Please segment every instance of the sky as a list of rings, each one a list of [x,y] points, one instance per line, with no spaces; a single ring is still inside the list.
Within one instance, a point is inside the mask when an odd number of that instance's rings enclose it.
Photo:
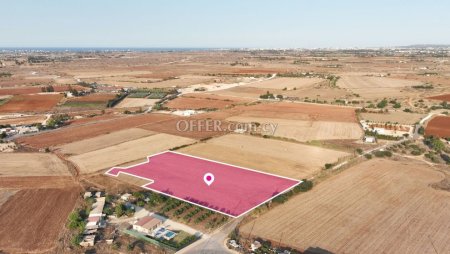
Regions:
[[[378,0],[374,1],[364,0],[233,0],[61,0],[0,0],[1,11],[0,34],[0,47],[151,47],[220,48],[332,48],[401,46],[415,44],[450,44],[450,0],[424,1]]]

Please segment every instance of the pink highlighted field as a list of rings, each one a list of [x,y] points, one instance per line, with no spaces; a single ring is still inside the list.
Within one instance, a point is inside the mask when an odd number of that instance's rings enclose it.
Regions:
[[[136,177],[148,180],[150,182],[141,187],[157,192],[188,202],[234,217],[238,217],[244,214],[295,186],[298,185],[301,181],[222,163],[179,153],[167,151],[153,156],[149,156],[147,162],[125,168],[115,167],[109,170],[106,174],[112,176],[117,176],[120,174],[127,174]],[[212,173],[214,176],[214,182],[209,186],[204,182],[203,178],[206,173]]]

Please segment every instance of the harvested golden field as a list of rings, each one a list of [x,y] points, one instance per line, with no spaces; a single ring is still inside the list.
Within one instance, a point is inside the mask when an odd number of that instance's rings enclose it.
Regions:
[[[57,147],[58,152],[69,155],[75,155],[89,152],[112,146],[129,141],[157,134],[154,132],[138,128],[132,128],[128,129],[114,132],[108,134],[100,135],[96,137],[86,139],[78,141]]]
[[[426,114],[410,113],[405,112],[401,111],[397,111],[395,112],[391,111],[387,113],[361,113],[360,115],[362,120],[367,120],[377,122],[387,122],[403,124],[414,124],[420,121],[422,118],[426,116]]]
[[[266,123],[270,123],[277,124],[276,130],[273,135],[277,137],[283,137],[293,139],[300,141],[320,140],[343,139],[361,139],[363,135],[363,131],[359,124],[355,123],[345,122],[314,121],[302,120],[293,120],[274,118],[236,116],[225,119],[228,121],[233,121],[241,123],[249,123],[256,122],[261,124]],[[265,133],[264,134],[270,135],[273,133]]]
[[[152,107],[155,103],[159,101],[159,99],[154,99],[136,98],[125,98],[118,104],[113,108],[128,108],[147,107]]]
[[[414,95],[418,91],[410,91],[412,86],[422,84],[421,82],[408,80],[383,77],[359,76],[351,75],[353,76],[343,76],[338,80],[337,84],[339,87],[348,89],[364,98],[371,99],[382,99],[388,97],[405,98],[409,96]]]
[[[79,195],[80,188],[72,186],[71,188],[59,189],[31,189],[21,190],[7,200],[0,208],[0,224],[3,228],[0,231],[0,249],[8,253],[17,253],[50,252],[55,248],[58,241],[58,237],[66,222],[69,214],[72,210]]]
[[[44,112],[51,111],[64,96],[60,94],[34,94],[32,95],[18,95],[13,97],[4,104],[0,106],[0,113],[12,113],[35,112]]]
[[[68,168],[58,157],[52,154],[46,153],[0,153],[0,159],[1,163],[0,172],[0,177],[23,176],[66,176],[70,175]]]
[[[350,76],[345,76],[341,77],[338,81],[338,86],[340,87],[352,89],[371,89],[375,88],[379,89],[390,88],[397,88],[410,87],[416,85],[420,85],[422,82],[415,81],[411,81],[402,79],[398,79],[383,77],[359,76],[354,75]]]
[[[321,183],[311,191],[294,197],[286,203],[275,208],[241,227],[240,231],[244,237],[250,235],[269,239],[274,243],[279,243],[292,246],[301,250],[305,250],[309,248],[321,248],[334,253],[450,253],[450,225],[450,192],[433,189],[430,184],[442,181],[443,175],[424,164],[406,160],[397,161],[377,159],[364,162],[328,179]]]
[[[221,109],[233,106],[236,104],[241,103],[242,100],[223,99],[215,98],[210,98],[206,97],[204,98],[192,97],[188,95],[184,95],[186,96],[178,97],[173,100],[171,100],[164,105],[171,109],[185,110],[192,109],[196,110],[203,109]]]
[[[8,124],[15,125],[27,125],[36,123],[40,123],[44,122],[45,119],[46,121],[46,116],[44,115],[29,115],[31,116],[15,117],[0,118],[0,125],[4,125]]]
[[[335,162],[340,158],[348,155],[347,153],[318,147],[299,144],[272,139],[268,139],[247,135],[230,134],[220,137],[211,139],[206,142],[197,144],[180,149],[180,152],[236,165],[250,168],[284,176],[300,179],[310,176],[319,171],[324,164],[330,162]]]
[[[276,78],[259,82],[255,82],[247,85],[245,86],[254,87],[265,89],[276,89],[281,90],[285,88],[290,90],[294,88],[299,89],[297,88],[309,87],[314,85],[322,81],[323,81],[323,79],[317,78],[286,78],[282,77],[284,78]]]
[[[158,152],[162,152],[171,148],[188,144],[195,143],[195,140],[183,137],[166,134],[157,134],[154,135],[134,140],[97,150],[69,157],[69,160],[76,164],[79,168],[81,173],[92,173],[115,166],[118,166],[122,164],[140,159]]]
[[[295,120],[322,121],[351,122],[357,123],[356,113],[354,108],[316,104],[299,103],[280,102],[276,103],[262,103],[245,107],[237,107],[231,111],[235,112],[234,115],[246,117],[278,118],[282,119]]]
[[[0,177],[0,185],[2,188],[19,189],[26,189],[59,188],[68,188],[73,187],[74,184],[72,176],[15,176],[13,177]]]
[[[253,87],[247,86],[238,86],[227,89],[209,92],[207,92],[216,95],[234,97],[238,98],[242,98],[252,100],[259,99],[259,96],[266,93],[267,89]]]

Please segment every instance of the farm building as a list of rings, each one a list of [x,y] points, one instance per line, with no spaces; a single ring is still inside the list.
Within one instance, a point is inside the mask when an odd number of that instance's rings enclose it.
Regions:
[[[376,143],[376,137],[372,136],[364,136],[363,142],[364,141],[366,143]]]
[[[144,233],[150,235],[152,232],[154,230],[160,226],[162,225],[163,221],[153,216],[145,216],[140,219],[134,224],[133,225],[133,229],[139,232]]]

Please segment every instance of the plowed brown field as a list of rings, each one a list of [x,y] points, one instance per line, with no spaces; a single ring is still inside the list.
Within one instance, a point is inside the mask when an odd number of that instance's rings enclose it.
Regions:
[[[431,135],[444,138],[449,137],[450,137],[450,117],[446,116],[438,116],[434,118],[427,124],[425,131],[425,135]]]
[[[33,112],[45,112],[49,111],[56,106],[59,101],[64,97],[60,94],[37,94],[35,95],[18,95],[13,97],[6,103],[0,106],[0,112],[5,113],[12,113]]]
[[[19,143],[37,148],[42,148],[65,144],[80,140],[97,136],[115,131],[136,127],[147,124],[173,119],[175,117],[167,114],[166,114],[147,114],[143,115],[133,116],[127,117],[123,117],[115,119],[105,120],[97,123],[95,122],[91,122],[74,126],[70,126],[53,131],[39,134],[33,136],[23,137],[18,139]]]
[[[438,100],[450,102],[450,94],[444,94],[442,95],[434,96],[427,98],[429,99]]]
[[[0,208],[0,223],[1,227],[0,234],[0,250],[10,253],[50,252],[56,245],[58,236],[67,220],[68,215],[73,208],[78,197],[80,189],[76,187],[62,189],[31,189],[21,190],[7,200]]]

